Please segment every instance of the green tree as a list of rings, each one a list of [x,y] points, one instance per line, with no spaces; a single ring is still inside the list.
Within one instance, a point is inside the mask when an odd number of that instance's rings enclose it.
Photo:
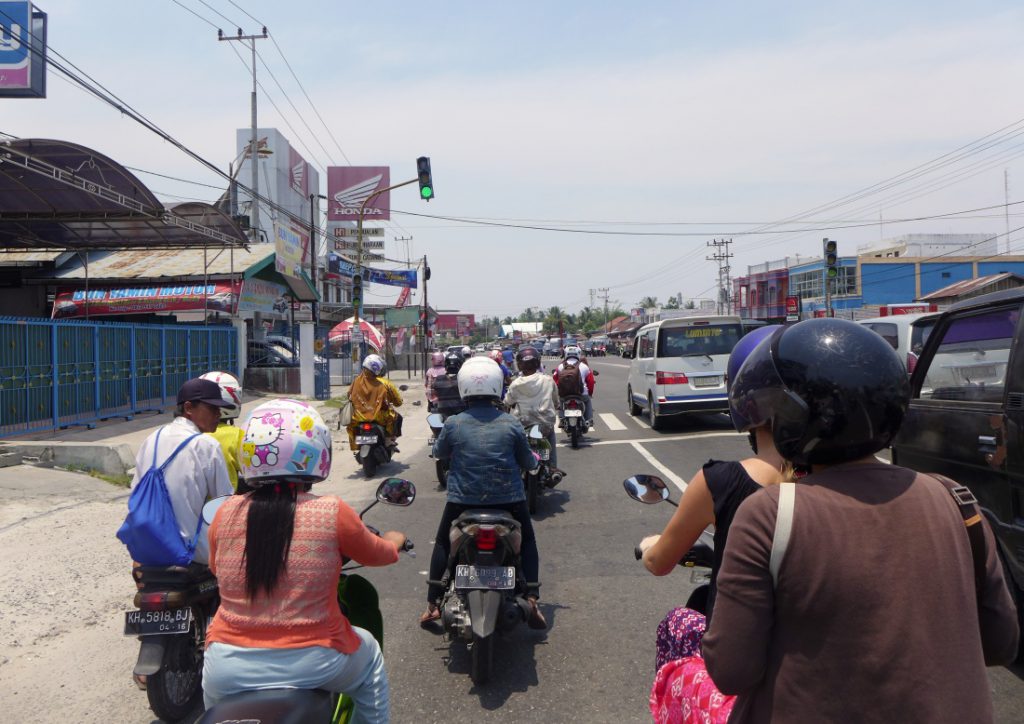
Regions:
[[[638,306],[645,309],[650,308],[658,307],[659,306],[657,298],[652,296],[645,296],[638,302]]]
[[[674,310],[680,308],[679,298],[675,296],[671,296],[667,302],[663,306],[664,309],[669,309]]]
[[[696,309],[697,306],[695,301],[692,298],[685,303],[683,308],[688,309]]]

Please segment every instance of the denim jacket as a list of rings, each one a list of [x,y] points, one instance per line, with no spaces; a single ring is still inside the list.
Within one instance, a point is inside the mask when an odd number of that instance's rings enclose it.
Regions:
[[[433,447],[433,456],[437,459],[451,459],[447,483],[447,501],[460,504],[501,504],[526,500],[520,470],[532,470],[536,464],[522,425],[512,416],[497,409],[490,404],[473,402],[466,411],[448,418]]]

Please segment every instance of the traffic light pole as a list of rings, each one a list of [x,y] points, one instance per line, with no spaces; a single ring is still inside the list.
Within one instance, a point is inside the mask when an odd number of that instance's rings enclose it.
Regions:
[[[361,332],[360,321],[360,309],[362,301],[361,285],[363,269],[362,265],[363,247],[363,226],[365,210],[369,203],[384,193],[419,181],[419,177],[375,191],[364,200],[360,207],[357,229],[356,273],[354,280],[358,279],[360,283],[358,298],[353,299],[354,315],[353,332]],[[360,363],[359,355],[359,347],[355,344],[351,344],[351,350],[353,365],[353,374]],[[353,284],[354,293],[357,287]]]

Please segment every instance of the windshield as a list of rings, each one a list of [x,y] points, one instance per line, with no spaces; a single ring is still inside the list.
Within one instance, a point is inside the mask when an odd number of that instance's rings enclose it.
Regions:
[[[740,324],[722,324],[668,328],[662,327],[658,342],[657,357],[665,357],[704,355],[728,355],[742,336]]]

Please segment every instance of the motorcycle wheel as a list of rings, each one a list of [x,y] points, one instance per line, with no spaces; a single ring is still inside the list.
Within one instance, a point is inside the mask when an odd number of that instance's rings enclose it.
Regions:
[[[443,461],[438,460],[435,462],[437,479],[442,489],[447,489],[447,476],[448,472],[447,467]]]
[[[571,438],[571,447],[574,449],[578,449],[579,445],[580,432],[579,431],[579,425],[576,425],[571,428],[570,432]]]
[[[537,507],[538,491],[540,484],[540,473],[535,475],[527,473],[527,479],[526,490],[529,514],[533,515],[536,514]]]
[[[486,683],[490,678],[491,674],[493,655],[493,646],[495,635],[493,633],[485,637],[480,637],[474,633],[472,643],[470,676],[472,681],[478,685]]]
[[[159,718],[168,721],[177,721],[183,719],[199,707],[202,700],[202,681],[203,655],[198,630],[194,627],[188,634],[170,636],[164,654],[159,671],[147,677],[147,695],[150,707]],[[205,615],[198,611],[197,615]]]
[[[361,461],[365,477],[370,478],[374,476],[377,468],[377,463],[371,450],[369,455]]]

